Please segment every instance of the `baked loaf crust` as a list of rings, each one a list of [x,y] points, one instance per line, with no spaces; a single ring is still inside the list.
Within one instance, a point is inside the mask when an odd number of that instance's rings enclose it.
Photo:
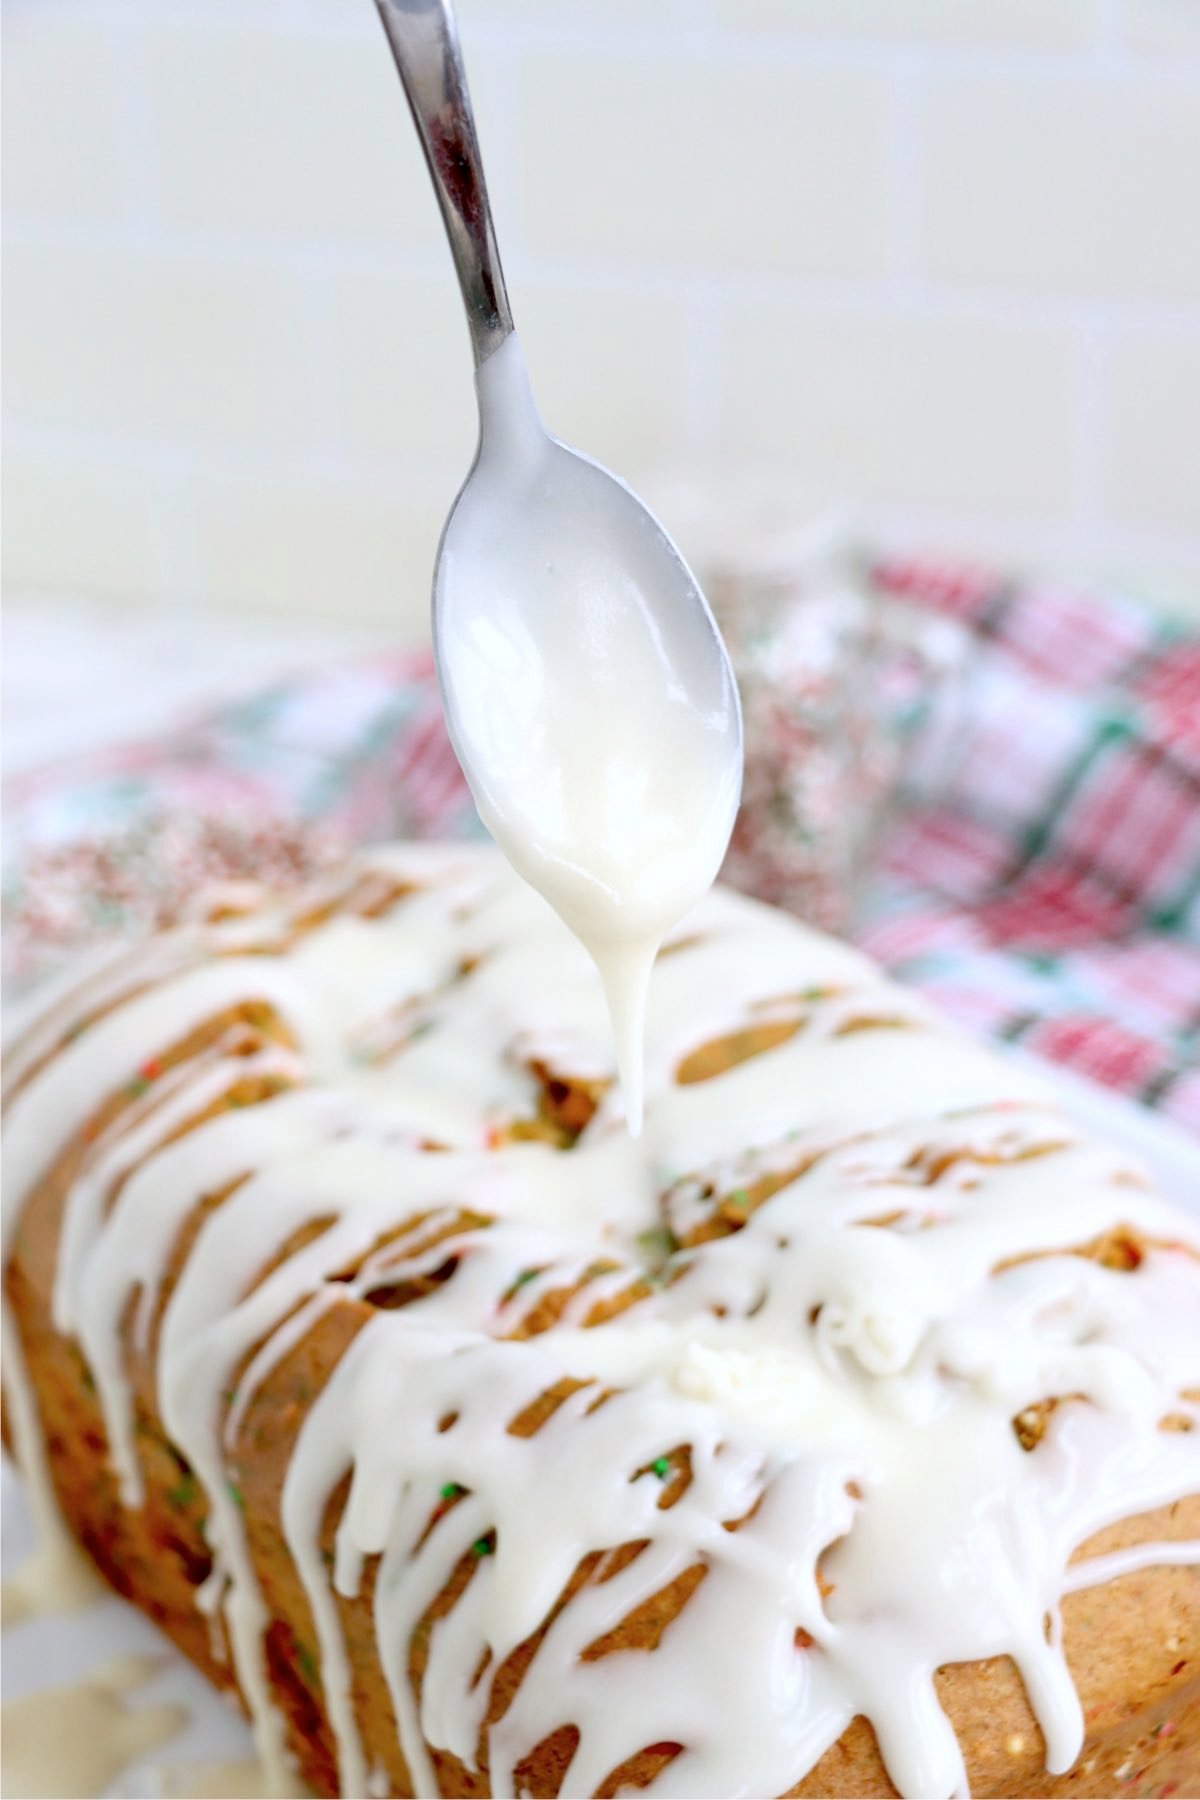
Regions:
[[[791,1794],[1172,1795],[1200,1784],[1200,1230],[1153,1196],[1120,1156],[1085,1142],[1029,1079],[956,1035],[854,953],[750,902],[715,892],[667,945],[651,990],[644,1141],[625,1134],[597,983],[583,952],[491,851],[413,847],[371,855],[301,899],[198,922],[116,958],[48,1001],[8,1059],[5,1294],[20,1346],[4,1373],[34,1404],[63,1513],[102,1571],[250,1712],[261,1749],[324,1794]]]

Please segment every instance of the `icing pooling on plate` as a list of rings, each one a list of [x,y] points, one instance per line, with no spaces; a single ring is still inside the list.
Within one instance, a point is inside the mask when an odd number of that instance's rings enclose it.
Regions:
[[[126,1705],[125,1695],[148,1683],[161,1669],[154,1658],[132,1656],[110,1661],[71,1685],[3,1702],[3,1783],[5,1793],[35,1800],[40,1796],[98,1796],[124,1767],[175,1736],[187,1722],[186,1711],[172,1704]]]
[[[270,1791],[264,1782],[262,1766],[251,1758],[166,1767],[158,1771],[158,1787],[165,1800],[270,1800]]]
[[[265,1616],[228,1471],[252,1392],[326,1310],[410,1281],[425,1297],[370,1315],[304,1418],[284,1484],[282,1524],[317,1623],[320,1669],[345,1792],[387,1791],[359,1741],[334,1593],[357,1593],[374,1558],[375,1634],[415,1792],[432,1791],[431,1745],[475,1768],[494,1670],[547,1619],[585,1555],[607,1558],[556,1615],[485,1746],[492,1792],[516,1792],[522,1758],[562,1725],[579,1731],[564,1791],[586,1793],[649,1744],[679,1743],[648,1789],[655,1794],[785,1793],[862,1712],[901,1793],[945,1796],[965,1789],[963,1758],[932,1684],[940,1665],[1009,1653],[1019,1667],[1056,1771],[1078,1755],[1084,1723],[1053,1624],[1063,1591],[1145,1560],[1194,1560],[1197,1546],[1164,1544],[1067,1570],[1076,1548],[1111,1521],[1166,1504],[1200,1486],[1196,1431],[1160,1429],[1164,1419],[1200,1424],[1200,1231],[1140,1186],[1119,1155],[1081,1140],[1033,1083],[946,1029],[854,953],[752,903],[716,891],[682,924],[656,969],[648,1004],[645,1137],[631,1142],[615,1099],[603,995],[580,946],[489,851],[410,848],[365,859],[341,903],[300,929],[297,907],[179,933],[142,969],[107,971],[42,1029],[60,1048],[10,1103],[7,1229],[63,1136],[88,1130],[116,1084],[133,1083],[125,1107],[95,1134],[69,1200],[54,1305],[91,1367],[129,1503],[140,1493],[120,1323],[136,1290],[135,1335],[147,1344],[174,1241],[200,1197],[236,1184],[199,1230],[162,1318],[157,1355],[160,1414],[208,1493],[215,1568],[202,1602],[222,1608],[263,1751],[279,1766],[284,1744],[262,1668]],[[696,1583],[651,1654],[586,1655],[620,1620],[672,1582]],[[272,1005],[293,1041],[240,1044],[232,1024],[190,1060],[138,1073],[237,1002]],[[522,1140],[557,1077],[586,1079],[596,1109],[574,1141]],[[411,1632],[465,1556],[468,1584],[432,1631],[420,1694],[407,1678]],[[168,1138],[238,1077],[280,1090]],[[1124,1232],[1140,1242],[1137,1267],[1061,1253]],[[507,1426],[561,1381],[580,1383],[531,1436]],[[754,1027],[758,1052],[717,1072],[703,1046]],[[329,1495],[350,1476],[330,1571],[318,1537]],[[72,1037],[72,1023],[132,980],[141,990]],[[567,1293],[555,1329],[527,1333]],[[232,1414],[221,1398],[248,1357]],[[35,1065],[32,1049],[13,1058],[12,1082]],[[645,1540],[632,1561],[607,1554]]]

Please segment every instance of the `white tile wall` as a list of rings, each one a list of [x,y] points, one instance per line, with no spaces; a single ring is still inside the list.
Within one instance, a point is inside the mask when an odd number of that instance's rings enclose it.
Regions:
[[[1200,0],[458,0],[515,308],[547,420],[656,495],[690,489],[689,512],[710,522],[728,478],[762,472],[775,492],[840,494],[892,534],[1126,580],[1200,616]],[[441,519],[471,456],[473,429],[467,342],[421,159],[370,0],[9,0],[4,31],[5,565],[10,590],[75,592],[130,604],[384,623],[402,638],[424,634],[429,569]]]
[[[197,553],[202,583],[213,607],[238,613],[261,611],[312,621],[402,622],[410,637],[423,635],[428,611],[428,584],[442,519],[454,497],[455,481],[378,477],[327,470],[294,476],[256,467],[236,474],[215,473],[198,478],[195,494]]]
[[[1112,416],[1103,475],[1103,502],[1116,522],[1149,531],[1161,530],[1185,535],[1200,519],[1200,327],[1176,330],[1128,330],[1118,335],[1112,347],[1110,373]]]
[[[228,3],[191,10],[196,22],[164,20],[137,34],[138,78],[144,89],[153,164],[152,190],[163,225],[243,235],[256,241],[410,246],[435,244],[440,227],[394,73],[379,30],[335,34],[319,16],[308,31],[292,25],[290,4],[256,25],[250,6]],[[347,6],[330,0],[328,25],[337,26]]]
[[[170,603],[170,570],[161,550],[158,515],[164,500],[153,484],[120,457],[91,458],[60,449],[47,455],[6,450],[3,476],[5,581],[16,592],[78,593],[107,600],[145,604]]]
[[[1182,55],[1194,57],[1200,56],[1200,10],[1192,0],[1123,0],[1123,41],[1136,50],[1162,54],[1167,57]]]
[[[1101,10],[1098,0],[720,0],[721,18],[733,25],[782,32],[801,31],[817,37],[840,36],[895,45],[945,45],[987,49],[1086,49],[1093,40]]]
[[[15,243],[7,256],[4,284],[7,400],[15,420],[33,427],[129,436],[140,442],[285,449],[319,441],[324,428],[319,383],[322,370],[307,306],[297,304],[295,284],[286,271],[240,251],[215,257],[190,249],[59,241]]]
[[[1039,297],[1200,307],[1200,232],[1194,227],[1200,154],[1200,85],[1171,73],[1132,82],[1126,77],[1065,83],[1060,76],[989,72],[938,84],[930,91],[921,150],[925,201],[922,222],[923,262],[932,280]]]
[[[1051,522],[1071,509],[1074,414],[1073,351],[1070,330],[1063,325],[1009,320],[955,306],[936,312],[904,302],[831,305],[772,299],[730,302],[722,309],[720,435],[735,463],[753,452],[799,471],[809,481],[832,482],[863,501],[988,512],[999,518]]]
[[[577,47],[527,57],[515,93],[520,112],[517,221],[523,242],[544,255],[618,259],[687,279],[694,272],[871,278],[884,275],[887,252],[887,83],[883,74],[851,68],[813,69],[761,55],[728,58],[666,46],[659,53],[585,54]]]
[[[119,40],[102,19],[93,19],[76,8],[50,7],[36,22],[13,11],[0,66],[3,126],[2,196],[5,213],[44,219],[112,220],[124,211],[123,128],[120,112]],[[70,145],[62,144],[64,128],[69,129]]]

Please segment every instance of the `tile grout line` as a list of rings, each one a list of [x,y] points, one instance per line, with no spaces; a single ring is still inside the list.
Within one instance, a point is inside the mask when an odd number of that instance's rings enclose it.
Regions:
[[[832,35],[803,30],[742,30],[718,18],[705,0],[702,11],[677,11],[658,23],[565,18],[563,10],[523,16],[517,10],[503,18],[459,14],[469,59],[471,45],[634,59],[684,56],[709,65],[890,71],[897,58],[918,59],[931,69],[956,77],[1000,72],[1019,77],[1047,77],[1071,85],[1089,85],[1112,74],[1170,87],[1189,80],[1191,71],[1165,56],[1136,54],[1133,74],[1127,71],[1117,0],[1101,0],[1101,17],[1092,32],[1058,45],[956,43],[929,38],[912,44],[883,36]],[[164,32],[232,39],[244,34],[316,42],[364,42],[377,28],[369,4],[334,11],[327,0],[292,0],[285,10],[274,0],[242,5],[240,18],[218,9],[170,8],[161,0],[109,0],[112,23],[122,33],[151,23]]]
[[[385,497],[399,481],[430,499],[447,498],[447,482],[455,482],[463,473],[457,459],[447,458],[434,465],[418,452],[396,457],[273,447],[192,445],[164,440],[149,442],[119,432],[16,426],[8,428],[6,448],[14,460],[72,461],[101,469],[118,459],[150,482],[166,482],[176,474],[185,479],[252,481],[259,478],[298,481],[328,480],[340,488]],[[969,506],[948,510],[932,502],[907,502],[908,513],[934,528],[994,534],[1010,529],[1041,542],[1077,533],[1077,519],[1038,524],[1004,512],[988,513]],[[1156,546],[1164,553],[1200,560],[1200,532],[1108,526],[1101,508],[1095,511],[1093,534],[1098,540]],[[895,518],[897,505],[884,498],[875,510]],[[719,330],[719,316],[714,310],[713,321]]]
[[[348,243],[327,237],[264,240],[252,232],[222,233],[109,221],[85,225],[8,215],[5,238],[14,252],[24,248],[65,253],[141,255],[165,268],[190,263],[203,267],[265,268],[277,273],[335,275],[376,274],[451,278],[445,245],[403,246],[383,240]],[[811,273],[760,271],[724,272],[715,264],[659,264],[527,247],[518,230],[505,227],[505,245],[516,244],[522,279],[636,294],[676,295],[683,282],[746,302],[853,311],[896,310],[896,292],[887,273],[878,278]],[[1082,322],[1186,331],[1200,328],[1200,309],[1193,302],[1081,297],[939,279],[934,283],[919,277],[906,285],[901,301],[908,310],[939,318],[955,316],[1028,325],[1078,326]]]

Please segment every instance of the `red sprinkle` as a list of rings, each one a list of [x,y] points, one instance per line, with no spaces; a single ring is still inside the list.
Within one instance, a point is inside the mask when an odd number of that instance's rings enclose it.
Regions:
[[[151,1058],[143,1064],[140,1070],[141,1077],[148,1081],[155,1081],[162,1073],[162,1065],[158,1060]]]

